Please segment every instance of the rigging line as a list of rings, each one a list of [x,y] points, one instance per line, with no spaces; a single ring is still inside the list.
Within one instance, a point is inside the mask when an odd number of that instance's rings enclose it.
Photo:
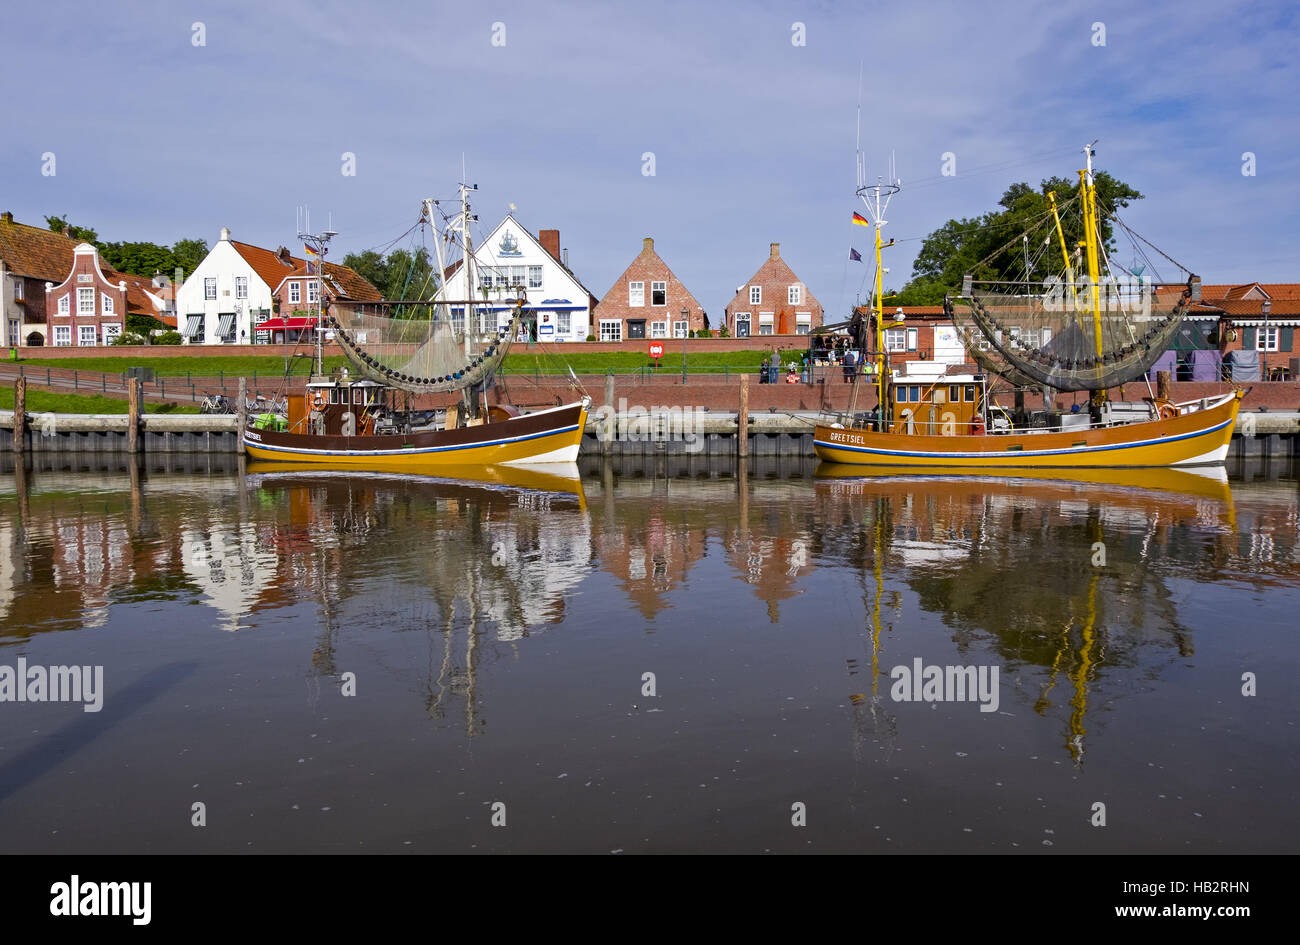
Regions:
[[[1182,271],[1191,274],[1191,270],[1179,263],[1148,240],[1143,237],[1126,224],[1116,213],[1111,213],[1110,218],[1135,238],[1140,240]]]
[[[1002,161],[977,166],[970,170],[961,173],[960,177],[971,177],[1003,170],[1010,170],[1035,164],[1045,159],[1067,153],[1075,153],[1078,149],[1071,147],[1041,153],[1024,159],[1016,158],[1009,158]],[[914,179],[909,182],[909,190],[917,187],[950,180],[957,180],[957,175],[941,175]]]

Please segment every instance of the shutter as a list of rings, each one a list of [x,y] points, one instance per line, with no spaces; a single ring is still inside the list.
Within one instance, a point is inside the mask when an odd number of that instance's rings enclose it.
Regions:
[[[1242,328],[1242,350],[1255,350],[1256,346],[1256,328],[1252,327]]]
[[[1293,350],[1293,327],[1281,327],[1279,334],[1279,351],[1289,352]]]

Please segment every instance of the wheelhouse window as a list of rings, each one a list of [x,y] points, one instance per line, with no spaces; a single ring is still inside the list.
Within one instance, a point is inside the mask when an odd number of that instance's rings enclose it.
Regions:
[[[644,282],[636,281],[629,283],[629,307],[640,307],[644,306]]]
[[[964,396],[965,402],[974,403],[976,399],[976,385],[966,385],[964,389]]]
[[[950,385],[948,391],[948,401],[951,403],[958,403],[960,399],[960,385]]]
[[[622,320],[601,320],[599,337],[601,341],[622,341]]]
[[[651,282],[651,302],[652,306],[666,306],[666,282],[661,281]]]
[[[215,300],[217,297],[217,281],[216,277],[205,277],[204,282],[204,294],[205,300]]]

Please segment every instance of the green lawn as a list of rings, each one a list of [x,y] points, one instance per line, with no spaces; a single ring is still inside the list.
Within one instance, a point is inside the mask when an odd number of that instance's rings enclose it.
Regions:
[[[29,368],[46,367],[119,375],[129,366],[150,367],[159,377],[253,377],[255,373],[259,380],[279,378],[284,375],[285,361],[282,356],[236,356],[200,355],[192,357],[163,357],[141,358],[102,357],[70,359],[24,359],[21,363]],[[505,361],[506,374],[566,374],[570,366],[578,374],[634,373],[654,363],[645,350],[603,353],[582,351],[582,344],[555,344],[547,343],[528,348],[517,343]],[[687,339],[687,369],[694,373],[754,372],[770,355],[770,351],[691,352]],[[666,339],[665,355],[660,361],[659,372],[681,372],[681,339]],[[310,358],[294,360],[294,376],[305,376],[310,370]],[[798,361],[806,348],[781,351],[783,363]],[[348,363],[342,355],[324,359],[327,372]]]
[[[28,388],[25,408],[30,413],[46,412],[88,414],[124,414],[128,412],[128,402],[104,396],[51,393]],[[196,414],[199,410],[197,405],[179,405],[168,409],[166,404],[145,403],[144,408],[146,413]],[[12,386],[0,386],[0,409],[12,410],[14,405],[14,392]]]

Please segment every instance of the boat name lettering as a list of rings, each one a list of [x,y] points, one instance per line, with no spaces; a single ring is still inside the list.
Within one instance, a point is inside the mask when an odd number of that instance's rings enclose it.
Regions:
[[[860,444],[864,444],[864,439],[861,435],[838,432],[831,432],[830,439],[837,442]]]

